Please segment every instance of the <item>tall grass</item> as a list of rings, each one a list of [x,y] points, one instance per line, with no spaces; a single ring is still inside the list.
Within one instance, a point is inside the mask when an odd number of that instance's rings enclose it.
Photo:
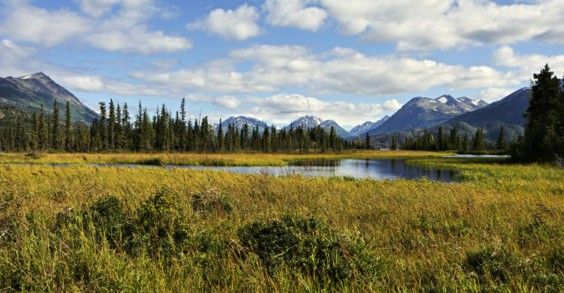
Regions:
[[[335,178],[275,177],[264,175],[246,175],[209,171],[151,168],[146,169],[76,166],[61,168],[44,165],[1,165],[0,173],[0,289],[32,291],[194,291],[312,291],[325,290],[348,291],[560,291],[564,284],[564,170],[542,165],[513,165],[445,159],[416,159],[412,163],[458,169],[464,181],[447,184],[422,180],[372,181]],[[210,155],[134,154],[128,155],[88,155],[85,160],[135,160],[157,156],[168,162],[184,162],[209,156],[238,163],[285,162],[291,158],[287,155],[257,157],[253,155]],[[53,154],[37,159],[43,162],[76,162],[84,159],[79,156]],[[15,161],[18,155],[9,155],[0,160]]]
[[[290,154],[275,153],[273,154],[263,153],[86,153],[82,154],[62,153],[34,153],[30,154],[18,153],[0,153],[0,163],[32,163],[36,164],[45,163],[72,163],[79,164],[83,163],[124,164],[176,165],[232,166],[282,166],[294,161],[326,159],[329,160],[334,159],[353,158],[357,159],[380,158],[395,158],[432,157],[445,156],[446,153],[423,152],[407,151],[346,151],[339,153],[298,154],[296,153]]]

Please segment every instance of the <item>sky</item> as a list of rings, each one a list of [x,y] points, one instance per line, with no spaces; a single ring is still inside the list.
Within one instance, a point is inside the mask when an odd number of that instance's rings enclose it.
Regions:
[[[547,63],[561,77],[564,72],[564,0],[493,1],[483,0],[239,0],[0,0],[0,76],[20,76],[42,71],[72,92],[91,108],[96,109],[99,102],[111,99],[135,107],[140,102],[152,111],[163,104],[175,111],[184,97],[192,117],[209,116],[212,121],[235,115],[248,115],[281,127],[304,114],[335,120],[347,129],[366,121],[374,121],[397,110],[413,96],[435,97],[448,94],[493,102],[522,87],[528,86],[533,74]]]

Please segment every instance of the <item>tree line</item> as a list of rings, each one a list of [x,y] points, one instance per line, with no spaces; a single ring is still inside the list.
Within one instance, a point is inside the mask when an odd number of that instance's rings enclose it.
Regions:
[[[437,133],[433,133],[427,130],[415,137],[408,137],[401,141],[398,135],[391,136],[391,149],[395,149],[399,148],[409,150],[443,151],[448,150],[453,150],[461,152],[471,152],[494,151],[504,152],[509,150],[510,146],[516,143],[520,138],[509,141],[506,135],[505,129],[502,125],[499,130],[498,136],[495,142],[491,142],[486,139],[484,129],[478,128],[474,134],[470,136],[465,131],[462,135],[456,127],[451,128],[449,132],[444,131],[442,127],[438,127]]]
[[[531,83],[532,95],[527,109],[524,115],[526,120],[524,133],[509,141],[507,140],[505,129],[501,126],[496,142],[486,141],[483,129],[479,128],[471,138],[467,134],[459,135],[457,128],[452,128],[449,134],[443,133],[443,128],[439,127],[437,133],[426,131],[416,137],[410,137],[399,143],[400,137],[394,134],[391,139],[391,149],[399,148],[414,150],[440,150],[479,151],[489,150],[506,151],[510,153],[513,160],[519,162],[555,162],[560,165],[564,165],[564,79],[560,80],[546,64],[541,71],[533,76]]]
[[[308,129],[301,127],[286,129],[278,129],[273,126],[262,129],[245,124],[240,129],[233,124],[225,126],[221,122],[216,126],[210,124],[208,117],[192,120],[187,118],[185,98],[181,100],[180,110],[173,113],[163,105],[151,116],[146,108],[139,103],[135,117],[131,117],[127,103],[120,105],[111,100],[107,104],[103,102],[99,103],[99,117],[90,124],[72,122],[70,103],[66,103],[64,111],[61,111],[59,103],[55,102],[52,113],[47,113],[42,105],[40,112],[29,115],[22,113],[14,120],[6,123],[0,129],[0,151],[106,152],[123,151],[145,152],[156,151],[201,152],[225,152],[246,151],[269,152],[332,152],[346,149],[363,147],[357,144],[349,142],[339,137],[333,127],[329,130],[319,127]]]

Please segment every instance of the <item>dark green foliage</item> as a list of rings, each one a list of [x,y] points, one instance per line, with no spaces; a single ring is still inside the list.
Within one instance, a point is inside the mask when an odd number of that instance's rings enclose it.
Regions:
[[[508,281],[513,272],[517,270],[519,265],[516,257],[504,249],[496,249],[488,247],[474,252],[468,253],[465,261],[466,269],[475,273],[480,281],[484,282],[487,280],[491,280],[500,283],[504,283]]]
[[[47,114],[42,106],[40,113],[29,114],[21,111],[14,115],[10,115],[10,119],[0,117],[0,151],[57,151],[80,152],[117,151],[187,151],[206,152],[241,151],[274,152],[315,152],[338,151],[345,149],[366,147],[364,143],[349,142],[339,137],[334,129],[329,131],[319,126],[308,129],[302,127],[278,130],[274,127],[267,127],[261,131],[258,127],[251,130],[247,124],[240,129],[233,125],[227,125],[225,130],[221,122],[216,130],[206,117],[193,121],[186,121],[185,99],[182,102],[180,112],[173,115],[163,104],[152,117],[140,103],[135,121],[131,124],[127,103],[122,106],[110,100],[108,108],[104,102],[99,103],[100,115],[89,126],[80,122],[72,123],[71,111],[72,105],[66,104],[64,122],[60,121],[59,104],[54,104],[52,113]],[[1,108],[0,115],[7,111]]]
[[[384,269],[383,264],[379,259],[367,253],[368,250],[361,241],[354,242],[334,232],[323,222],[318,219],[290,216],[285,216],[280,219],[265,222],[257,221],[241,228],[238,233],[242,245],[251,252],[257,255],[267,269],[271,272],[283,267],[310,275],[323,282],[341,282],[356,277],[374,278],[380,276]]]
[[[563,246],[551,252],[548,257],[548,264],[550,269],[555,273],[560,275],[564,274],[564,246]]]
[[[499,248],[488,247],[469,253],[466,256],[464,267],[467,271],[475,274],[482,287],[486,290],[500,289],[507,285],[514,279],[520,278],[540,289],[546,292],[559,292],[564,284],[564,277],[558,267],[561,260],[562,262],[561,254],[559,259],[558,252],[554,252],[546,258],[538,257],[531,259],[517,255],[506,248]]]
[[[131,234],[128,246],[129,253],[137,254],[143,251],[154,258],[161,257],[167,258],[175,256],[182,252],[188,239],[188,232],[186,222],[188,217],[177,204],[172,196],[166,191],[161,191],[147,201],[137,210],[136,215],[126,233]]]
[[[106,239],[112,247],[117,247],[122,240],[123,231],[129,220],[127,214],[125,214],[122,204],[116,197],[107,197],[109,198],[101,199],[92,205],[89,210],[92,221],[99,236],[106,238]]]
[[[499,132],[498,137],[496,142],[496,146],[497,150],[505,150],[507,146],[506,144],[505,129],[503,126],[501,126]]]
[[[527,121],[526,125],[524,138],[520,148],[514,155],[517,160],[526,161],[552,162],[564,159],[564,130],[564,112],[562,111],[564,102],[562,87],[560,81],[550,69],[547,64],[540,72],[534,75],[534,79],[532,87],[532,96],[525,116]]]

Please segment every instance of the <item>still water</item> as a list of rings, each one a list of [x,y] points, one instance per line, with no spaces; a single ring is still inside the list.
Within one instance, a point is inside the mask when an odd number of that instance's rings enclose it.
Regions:
[[[269,174],[275,176],[298,175],[313,177],[319,176],[324,177],[348,177],[360,179],[388,180],[399,179],[418,179],[425,178],[436,181],[449,182],[454,180],[455,172],[451,170],[434,169],[408,165],[402,159],[372,159],[368,160],[348,159],[341,160],[321,161],[309,161],[295,162],[287,166],[255,166],[251,167],[247,166],[176,166],[171,168],[182,168],[198,170],[217,170],[236,173],[249,174]]]

